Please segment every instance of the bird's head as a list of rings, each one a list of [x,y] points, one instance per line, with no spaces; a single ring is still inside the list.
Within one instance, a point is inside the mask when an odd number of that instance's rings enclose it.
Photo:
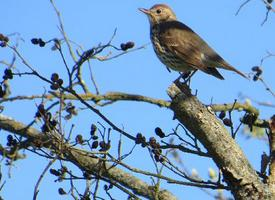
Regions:
[[[176,19],[176,16],[169,6],[168,6],[164,4],[157,4],[155,5],[149,9],[139,8],[139,10],[147,15],[151,26],[157,24],[164,22],[177,20]]]

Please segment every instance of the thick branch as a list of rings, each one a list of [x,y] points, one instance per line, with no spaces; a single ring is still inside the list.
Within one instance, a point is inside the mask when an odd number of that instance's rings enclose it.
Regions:
[[[88,173],[96,175],[100,178],[100,176],[124,186],[133,191],[135,194],[143,196],[149,199],[155,199],[155,192],[153,188],[149,185],[141,180],[130,174],[122,170],[112,166],[108,165],[98,158],[95,157],[95,155],[83,150],[71,147],[67,144],[60,145],[60,141],[57,136],[55,139],[50,138],[36,129],[25,125],[12,119],[0,114],[0,128],[9,132],[14,133],[34,141],[38,140],[42,140],[42,143],[46,141],[52,145],[47,145],[47,148],[51,148],[55,151],[61,146],[63,147],[62,151],[62,155],[60,155],[63,159],[73,163],[82,170]],[[166,190],[161,190],[159,193],[159,200],[176,200],[176,197]]]
[[[112,102],[121,101],[135,101],[144,102],[156,105],[160,107],[169,107],[170,103],[170,102],[164,100],[151,98],[146,96],[135,94],[131,94],[120,92],[108,92],[102,95],[90,93],[80,94],[78,95],[84,100],[89,101],[93,101],[99,104],[100,104],[101,101],[108,101]],[[56,92],[50,92],[50,94],[41,95],[23,96],[18,96],[6,98],[1,99],[0,102],[1,103],[9,101],[26,100],[30,100],[39,98],[45,98],[51,100],[56,98],[60,98],[60,93]],[[70,100],[80,100],[72,94],[62,93],[62,98]]]
[[[268,183],[270,190],[275,197],[275,115],[271,118],[270,123],[270,133],[269,137],[270,145],[270,161],[269,172]]]
[[[172,100],[171,104],[171,108],[174,112],[176,118],[202,143],[214,160],[218,167],[222,170],[225,180],[231,189],[235,199],[247,200],[272,199],[270,194],[263,184],[239,147],[230,135],[224,126],[215,116],[211,111],[201,104],[197,98],[190,93],[190,89],[185,85],[174,84],[169,88],[168,93]]]

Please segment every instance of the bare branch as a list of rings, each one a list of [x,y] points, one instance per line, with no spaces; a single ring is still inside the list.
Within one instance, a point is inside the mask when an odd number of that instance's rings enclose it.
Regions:
[[[236,15],[238,15],[241,9],[252,0],[247,0],[241,4],[239,8],[235,14]]]
[[[65,148],[58,153],[62,153],[59,157],[72,163],[82,170],[88,172],[88,174],[94,174],[98,176],[102,176],[111,181],[117,182],[133,191],[135,194],[143,196],[153,200],[155,191],[146,183],[130,174],[127,173],[122,170],[112,166],[105,164],[98,158],[94,156],[89,152],[80,149],[74,148],[67,144],[63,144],[62,147]],[[52,144],[47,147],[52,148],[55,152],[61,141],[57,138],[53,140],[44,134],[33,128],[16,121],[3,115],[0,115],[0,128],[7,131],[35,140],[43,138],[42,141],[48,140]],[[159,198],[165,200],[175,200],[176,198],[170,193],[166,190],[161,190],[159,194]]]
[[[38,180],[35,186],[33,198],[33,200],[36,200],[39,192],[39,186],[43,178],[50,167],[56,160],[56,158],[50,161],[49,162],[43,171]]]

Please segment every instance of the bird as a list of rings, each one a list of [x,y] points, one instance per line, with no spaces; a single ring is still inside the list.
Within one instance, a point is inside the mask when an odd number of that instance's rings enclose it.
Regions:
[[[223,80],[224,78],[217,69],[218,68],[233,71],[245,78],[249,79],[246,75],[235,68],[228,63],[213,49],[197,34],[189,27],[183,23],[177,20],[176,16],[172,9],[167,4],[156,4],[149,9],[139,8],[140,11],[147,15],[150,25],[150,38],[155,52],[160,61],[166,66],[168,70],[171,69],[186,74],[200,70],[217,78]]]

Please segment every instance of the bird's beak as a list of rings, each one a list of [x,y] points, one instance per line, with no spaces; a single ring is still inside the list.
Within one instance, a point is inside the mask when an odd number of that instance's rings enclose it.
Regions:
[[[147,15],[150,15],[151,14],[150,10],[143,8],[139,8],[140,11]]]

